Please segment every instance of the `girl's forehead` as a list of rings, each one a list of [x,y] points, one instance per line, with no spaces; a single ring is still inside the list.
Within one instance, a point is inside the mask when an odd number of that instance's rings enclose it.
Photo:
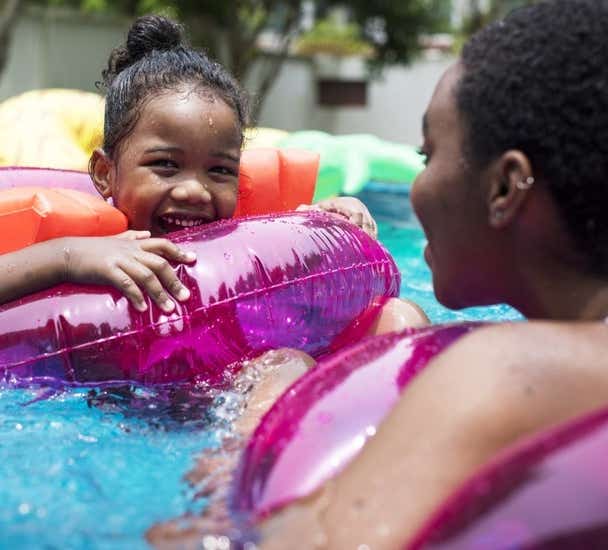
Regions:
[[[212,134],[217,135],[221,134],[233,139],[240,144],[240,130],[236,113],[226,102],[216,96],[199,93],[185,93],[181,91],[174,91],[161,94],[150,99],[142,106],[136,126],[135,131],[157,132],[164,133],[172,131],[181,131],[194,125],[204,127]]]
[[[170,112],[173,116],[177,116],[181,113],[187,113],[190,115],[198,113],[201,117],[206,113],[212,111],[224,111],[224,115],[236,119],[237,114],[225,101],[213,94],[207,91],[188,90],[179,89],[164,91],[148,97],[143,103],[141,111],[154,112],[161,114]]]

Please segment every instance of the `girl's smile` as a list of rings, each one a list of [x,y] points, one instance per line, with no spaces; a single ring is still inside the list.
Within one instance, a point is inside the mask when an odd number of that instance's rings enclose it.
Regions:
[[[105,157],[106,167],[102,161],[95,164],[95,182],[101,181],[101,192],[106,197],[112,196],[115,205],[128,216],[131,229],[148,230],[155,236],[231,217],[236,206],[241,138],[234,112],[225,102],[206,91],[182,89],[165,93],[148,101],[143,107],[133,130],[116,151],[115,160]]]

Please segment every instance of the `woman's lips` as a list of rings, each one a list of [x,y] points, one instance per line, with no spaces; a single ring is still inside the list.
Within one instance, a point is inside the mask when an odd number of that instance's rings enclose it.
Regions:
[[[430,248],[431,247],[427,244],[425,247],[424,252],[424,258],[427,264],[432,268],[432,254]]]

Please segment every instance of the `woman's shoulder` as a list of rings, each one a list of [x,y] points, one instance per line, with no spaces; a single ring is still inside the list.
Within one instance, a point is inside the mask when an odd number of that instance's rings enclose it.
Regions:
[[[507,439],[514,435],[527,433],[581,414],[600,406],[608,400],[608,324],[598,323],[538,321],[534,322],[499,324],[483,327],[464,336],[434,360],[427,370],[428,374],[449,384],[453,391],[460,392],[464,400],[462,411],[470,424],[499,437],[502,432]],[[475,403],[476,407],[468,407],[467,403]]]
[[[446,355],[470,355],[470,360],[481,361],[492,360],[495,367],[526,366],[531,369],[541,369],[561,366],[572,368],[582,368],[589,362],[598,367],[598,359],[602,358],[608,362],[608,324],[601,322],[528,321],[520,322],[489,324],[469,333],[446,351]],[[608,369],[604,372],[608,377]]]

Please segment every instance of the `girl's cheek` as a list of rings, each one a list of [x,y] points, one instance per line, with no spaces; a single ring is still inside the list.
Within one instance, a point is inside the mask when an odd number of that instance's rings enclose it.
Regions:
[[[238,194],[238,190],[235,186],[235,188],[227,192],[220,197],[220,204],[218,209],[221,213],[221,217],[225,217],[228,218],[232,217],[236,208]]]

